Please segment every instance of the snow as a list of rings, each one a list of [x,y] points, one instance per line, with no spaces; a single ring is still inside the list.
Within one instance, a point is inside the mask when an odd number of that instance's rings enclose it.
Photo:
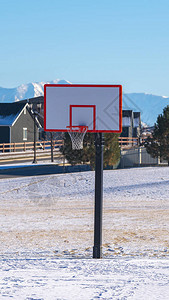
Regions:
[[[141,125],[142,127],[147,128],[149,126],[147,124],[141,121]]]
[[[168,167],[152,167],[118,170],[104,171],[103,236],[103,260],[92,260],[93,235],[94,195],[94,172],[49,175],[45,176],[12,178],[0,180],[0,293],[0,299],[94,299],[168,299],[169,291],[169,173]]]
[[[56,79],[56,80],[45,82],[37,82],[33,83],[23,84],[15,88],[6,88],[0,87],[0,102],[12,102],[21,100],[26,99],[32,98],[34,97],[43,96],[44,92],[44,84],[50,83],[51,84],[68,84],[71,82],[64,80]]]
[[[54,258],[50,259],[20,259],[16,262],[10,259],[6,259],[0,272],[1,298],[9,299],[11,297],[15,299],[72,299],[70,300],[79,299],[83,300],[96,299],[168,299],[169,290],[168,279],[168,261],[164,260],[160,261],[150,260],[148,263],[147,260],[123,260],[119,259],[99,261],[74,259],[75,260],[62,259],[58,260]]]

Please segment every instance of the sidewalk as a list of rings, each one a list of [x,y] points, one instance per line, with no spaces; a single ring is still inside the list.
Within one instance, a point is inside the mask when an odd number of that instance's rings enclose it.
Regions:
[[[56,162],[38,162],[36,163],[29,162],[25,163],[18,163],[8,164],[0,165],[0,172],[1,170],[12,169],[21,168],[36,167],[50,165],[56,165]]]
[[[68,165],[59,165],[55,162],[53,163],[51,162],[47,163],[48,162],[41,163],[43,162],[35,164],[31,163],[24,163],[12,164],[4,165],[0,166],[0,178],[10,177],[19,176],[33,176],[44,175],[55,174],[66,173],[79,172],[90,171],[90,166],[88,165],[78,165],[74,166]]]

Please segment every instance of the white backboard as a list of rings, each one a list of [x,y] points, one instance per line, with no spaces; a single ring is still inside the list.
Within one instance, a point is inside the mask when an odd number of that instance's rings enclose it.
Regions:
[[[122,128],[122,85],[80,85],[70,84],[62,85],[46,84],[44,87],[44,130],[46,131],[67,132],[67,126],[88,126],[88,132],[121,132]]]

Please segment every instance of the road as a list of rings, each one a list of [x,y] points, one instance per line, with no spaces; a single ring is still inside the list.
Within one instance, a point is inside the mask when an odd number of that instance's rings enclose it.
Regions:
[[[46,175],[55,174],[68,173],[79,172],[83,172],[91,170],[89,165],[78,165],[72,166],[67,164],[63,165],[64,164],[59,165],[54,163],[46,164],[40,164],[24,165],[4,166],[0,167],[0,179],[7,178],[20,177],[33,176]]]
[[[55,164],[37,165],[38,164],[30,166],[31,165],[26,166],[22,165],[20,167],[16,166],[12,166],[4,168],[0,168],[0,179],[5,178],[20,177],[31,176],[46,175],[60,173],[64,172],[64,168],[63,166],[59,166]]]

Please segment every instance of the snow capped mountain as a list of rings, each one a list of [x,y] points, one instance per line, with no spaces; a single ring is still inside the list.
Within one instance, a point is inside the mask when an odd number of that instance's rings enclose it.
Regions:
[[[45,82],[43,82],[23,84],[18,87],[14,88],[4,88],[0,87],[0,103],[11,102],[17,101],[25,99],[30,98],[41,96],[44,94],[43,88],[44,86],[44,84],[66,84],[70,83],[70,82],[63,80],[61,80],[57,79],[57,80]]]
[[[158,96],[150,94],[142,93],[128,93],[124,94],[123,95],[123,109],[130,109],[134,111],[140,111],[141,113],[141,120],[149,126],[153,126],[157,119],[158,115],[162,113],[165,106],[169,105],[169,97],[163,96]]]
[[[123,95],[123,109],[129,109],[135,111],[141,111],[141,120],[148,125],[151,126],[155,123],[158,115],[162,113],[164,107],[169,106],[169,97],[165,96],[158,96],[150,94],[142,93],[127,93]],[[45,82],[37,82],[33,83],[23,84],[18,87],[14,88],[4,88],[0,87],[0,103],[11,102],[17,101],[21,100],[35,97],[42,96],[44,92],[43,90],[44,84],[71,84],[69,81],[57,79],[56,80]]]

